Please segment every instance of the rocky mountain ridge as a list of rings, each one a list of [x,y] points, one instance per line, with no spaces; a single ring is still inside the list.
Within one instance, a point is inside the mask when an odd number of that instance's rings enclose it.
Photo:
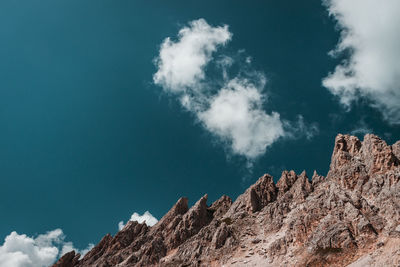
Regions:
[[[157,224],[151,227],[131,221],[113,237],[108,234],[89,252],[82,259],[73,251],[64,255],[52,267],[94,266],[251,266],[399,266],[400,259],[400,141],[392,145],[388,145],[378,137],[370,134],[365,136],[362,143],[357,137],[339,134],[336,138],[329,171],[326,177],[314,173],[310,182],[305,172],[297,174],[293,171],[284,171],[276,184],[269,174],[264,175],[233,202],[229,197],[223,196],[208,207],[206,194],[189,209],[187,198],[181,198]]]

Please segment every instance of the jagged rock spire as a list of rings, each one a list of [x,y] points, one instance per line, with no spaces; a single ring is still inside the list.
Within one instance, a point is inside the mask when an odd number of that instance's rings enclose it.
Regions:
[[[81,260],[79,254],[72,252],[65,254],[54,266],[58,267],[133,266],[221,266],[226,264],[230,266],[344,266],[356,261],[369,263],[379,266],[395,266],[400,260],[400,168],[399,163],[400,141],[391,146],[375,135],[366,135],[362,143],[357,137],[339,134],[336,138],[329,171],[326,178],[314,172],[311,183],[304,170],[299,176],[293,171],[284,171],[276,185],[271,175],[265,174],[260,178],[233,202],[229,197],[223,196],[210,206],[207,205],[208,196],[204,195],[189,210],[187,198],[181,198],[156,225],[151,227],[131,221],[115,236],[107,235],[88,253]]]

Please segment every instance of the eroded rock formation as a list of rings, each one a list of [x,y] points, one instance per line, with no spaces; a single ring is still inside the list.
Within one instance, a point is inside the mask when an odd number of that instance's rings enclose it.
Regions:
[[[93,266],[267,266],[399,266],[400,259],[400,141],[390,146],[375,135],[366,135],[362,143],[357,137],[339,134],[336,138],[330,168],[326,178],[314,172],[310,182],[305,172],[298,175],[293,171],[284,171],[276,185],[270,175],[264,175],[233,202],[229,197],[223,196],[208,207],[206,194],[189,210],[186,198],[181,198],[157,224],[152,227],[130,221],[116,236],[107,235],[88,253],[81,259],[74,252],[66,253],[53,267]]]

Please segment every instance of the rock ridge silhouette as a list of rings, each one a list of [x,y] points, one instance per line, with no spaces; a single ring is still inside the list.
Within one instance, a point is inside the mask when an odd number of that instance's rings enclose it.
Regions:
[[[324,177],[314,171],[311,181],[304,171],[300,174],[290,171],[284,171],[275,185],[272,176],[266,174],[261,177],[233,202],[228,196],[224,196],[208,206],[206,194],[189,209],[187,198],[181,198],[157,224],[151,227],[131,221],[113,237],[108,234],[90,251],[82,258],[73,251],[62,256],[52,267],[105,266],[400,266],[400,140],[391,146],[375,135],[367,134],[361,142],[356,136],[338,134],[336,138],[328,174]]]

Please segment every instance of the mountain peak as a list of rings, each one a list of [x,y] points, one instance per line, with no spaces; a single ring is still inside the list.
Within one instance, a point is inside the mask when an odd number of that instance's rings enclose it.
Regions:
[[[336,137],[329,171],[326,178],[314,172],[310,182],[305,171],[298,175],[293,171],[284,171],[275,185],[272,176],[266,174],[261,177],[233,202],[229,197],[223,196],[208,207],[207,202],[207,194],[202,197],[189,209],[187,198],[181,198],[155,226],[151,227],[135,222],[130,222],[114,236],[107,235],[88,253],[81,260],[79,255],[72,251],[66,254],[53,266],[62,267],[85,266],[222,266],[228,264],[232,266],[326,266],[364,265],[389,266],[400,263],[400,169],[399,165],[400,141],[391,146],[375,135],[367,134],[362,141],[354,136],[340,134]]]

